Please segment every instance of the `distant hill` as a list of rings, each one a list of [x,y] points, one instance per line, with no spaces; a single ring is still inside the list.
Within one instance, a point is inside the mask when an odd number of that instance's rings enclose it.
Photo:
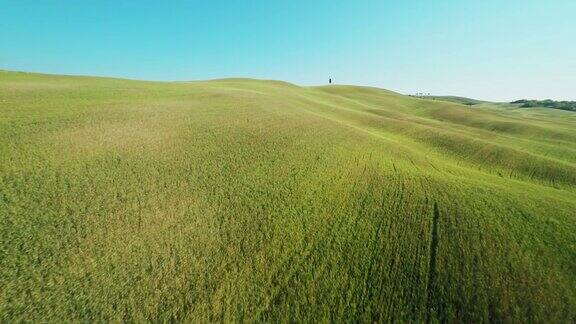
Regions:
[[[486,101],[483,101],[464,97],[454,96],[444,96],[422,95],[424,96],[416,95],[411,95],[409,96],[423,99],[434,100],[443,101],[461,104],[470,106],[479,104],[486,103]]]
[[[478,100],[464,97],[452,96],[428,96],[427,99],[438,100],[457,103],[472,106],[470,105],[475,105],[483,103],[485,103],[485,101]]]
[[[524,99],[522,100],[518,100],[511,103],[518,105],[522,108],[548,108],[565,110],[570,111],[576,111],[576,101],[565,101],[543,100],[528,100]]]

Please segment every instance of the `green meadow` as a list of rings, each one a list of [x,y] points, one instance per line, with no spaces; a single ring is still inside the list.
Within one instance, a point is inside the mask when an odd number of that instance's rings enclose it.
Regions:
[[[552,109],[531,109],[487,103],[470,106],[444,101],[415,98],[376,88],[345,86],[301,87],[283,82],[233,79],[199,82],[149,82],[102,78],[58,76],[0,71],[0,322],[433,322],[461,322],[574,323],[576,319],[576,113]]]

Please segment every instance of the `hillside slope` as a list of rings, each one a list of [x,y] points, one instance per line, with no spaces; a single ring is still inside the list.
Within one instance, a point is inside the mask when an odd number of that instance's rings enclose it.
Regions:
[[[466,105],[471,106],[479,104],[484,103],[484,101],[463,97],[453,96],[426,96],[425,99],[440,100],[445,101],[462,104]]]
[[[408,97],[375,88],[336,86],[304,88],[281,82],[234,79],[203,82],[166,83],[0,72],[0,288],[0,322],[25,321],[288,321],[451,321],[576,322],[576,121],[571,114],[531,114],[490,107],[473,109],[459,104]]]

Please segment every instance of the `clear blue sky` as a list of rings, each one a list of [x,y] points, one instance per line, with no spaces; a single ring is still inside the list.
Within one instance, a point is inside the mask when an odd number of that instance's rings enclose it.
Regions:
[[[197,80],[236,76],[284,80],[303,85],[324,84],[330,75],[339,83],[377,86],[406,93],[419,91],[437,94],[452,94],[492,100],[508,100],[522,98],[576,99],[576,0],[431,0],[395,1],[377,0],[355,1],[294,1],[268,0],[240,1],[228,0],[210,1],[36,0],[0,0],[0,69],[53,73],[113,76],[153,80]]]

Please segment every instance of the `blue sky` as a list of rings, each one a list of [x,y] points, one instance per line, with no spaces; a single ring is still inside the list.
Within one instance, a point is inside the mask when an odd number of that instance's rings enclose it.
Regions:
[[[284,80],[303,85],[325,84],[331,75],[337,83],[377,86],[405,93],[422,92],[457,95],[500,101],[524,98],[576,99],[576,0],[503,0],[469,1],[465,0],[361,1],[301,1],[227,0],[211,1],[35,0],[0,0],[0,69],[52,73],[112,76],[152,80],[197,80],[227,77],[247,77]]]

